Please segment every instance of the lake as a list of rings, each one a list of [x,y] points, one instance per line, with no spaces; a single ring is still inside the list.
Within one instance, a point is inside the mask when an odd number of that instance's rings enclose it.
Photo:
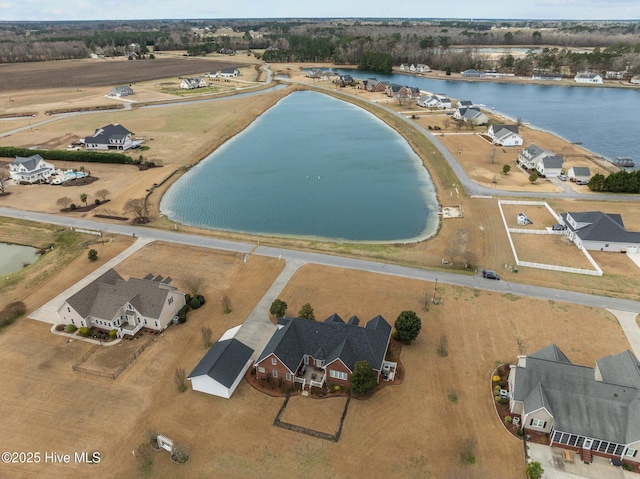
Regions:
[[[33,263],[40,257],[37,253],[38,249],[31,247],[13,244],[0,243],[0,275],[5,275],[20,270],[27,264]]]
[[[571,142],[581,143],[583,147],[606,158],[629,157],[635,160],[636,166],[640,165],[640,149],[639,132],[636,111],[640,103],[640,89],[550,85],[467,81],[434,79],[402,74],[384,75],[366,71],[343,69],[332,69],[334,74],[350,74],[355,78],[362,79],[374,77],[379,80],[417,87],[422,90],[434,93],[443,93],[452,98],[460,100],[470,100],[477,104],[482,104],[513,120],[520,118],[524,123],[553,133]]]
[[[174,183],[162,198],[160,209],[170,219],[179,223],[206,228],[267,235],[329,239],[341,241],[403,242],[420,240],[436,233],[439,224],[437,200],[433,184],[420,159],[399,134],[375,116],[351,104],[320,93],[305,91],[291,93],[255,120],[249,127],[211,154]]]

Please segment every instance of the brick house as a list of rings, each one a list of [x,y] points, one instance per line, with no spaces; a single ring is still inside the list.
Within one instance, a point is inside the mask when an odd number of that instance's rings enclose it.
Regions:
[[[322,387],[326,384],[335,384],[348,387],[356,361],[367,360],[376,373],[378,382],[381,376],[385,379],[392,379],[396,368],[396,363],[384,361],[391,335],[392,328],[384,318],[379,315],[370,320],[363,328],[359,326],[359,320],[355,315],[345,323],[336,313],[322,322],[292,317],[283,318],[279,321],[278,328],[254,364],[257,379],[274,378],[282,384],[292,386],[296,383],[300,383],[303,389],[313,386]]]

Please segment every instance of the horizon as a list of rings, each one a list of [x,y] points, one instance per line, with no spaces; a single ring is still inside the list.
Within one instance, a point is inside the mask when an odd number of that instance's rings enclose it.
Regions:
[[[275,4],[267,4],[253,0],[237,0],[231,4],[218,5],[184,4],[162,0],[153,1],[143,0],[134,3],[117,0],[95,4],[91,4],[83,0],[67,0],[62,7],[58,0],[0,0],[0,23],[25,22],[106,21],[201,20],[265,20],[288,19],[414,19],[498,21],[640,21],[640,2],[636,0],[521,0],[517,2],[510,0],[498,0],[485,4],[470,0],[458,0],[455,4],[431,6],[426,2],[415,0],[404,0],[402,11],[415,13],[409,17],[398,17],[395,6],[383,0],[370,0],[364,9],[360,6],[336,0],[326,0],[320,4],[307,4],[293,0],[280,0]],[[429,16],[435,11],[439,13],[438,17]]]

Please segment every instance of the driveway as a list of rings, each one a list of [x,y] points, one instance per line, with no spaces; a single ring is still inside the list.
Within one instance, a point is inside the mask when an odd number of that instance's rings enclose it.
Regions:
[[[531,461],[537,461],[542,465],[544,472],[542,479],[632,479],[638,477],[633,473],[625,471],[620,467],[615,467],[610,464],[608,459],[594,456],[592,463],[588,465],[583,463],[575,452],[574,455],[574,462],[564,462],[562,455],[562,450],[558,448],[532,443],[528,443],[528,453]]]

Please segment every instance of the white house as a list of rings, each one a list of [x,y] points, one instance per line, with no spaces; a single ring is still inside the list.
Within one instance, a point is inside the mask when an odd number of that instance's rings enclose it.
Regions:
[[[229,399],[253,362],[251,358],[254,350],[235,338],[235,334],[241,328],[238,326],[227,331],[208,351],[192,372],[188,375],[193,390]]]
[[[220,72],[220,77],[225,78],[234,78],[240,76],[240,71],[236,68],[229,68],[227,69],[222,69]]]
[[[544,156],[536,163],[535,170],[543,177],[550,178],[560,176],[564,162],[564,158],[560,156],[552,155]]]
[[[134,93],[133,89],[129,86],[127,85],[123,85],[125,86],[119,86],[112,88],[109,94],[109,96],[116,97],[120,97],[133,95]]]
[[[185,78],[181,80],[180,87],[182,89],[193,89],[207,87],[208,85],[204,78],[193,77],[191,78]]]
[[[9,164],[10,175],[13,180],[19,183],[35,183],[43,181],[44,182],[48,181],[51,175],[55,173],[55,167],[51,164],[47,162],[38,154],[27,157],[20,157],[16,156],[15,160]]]
[[[640,253],[640,233],[627,231],[620,214],[608,214],[597,211],[590,212],[568,212],[561,215],[560,223],[566,226],[565,235],[579,247],[583,247],[588,250],[635,253]]]
[[[635,75],[630,79],[630,83],[632,84],[636,84],[636,85],[640,84],[640,75]]]
[[[172,286],[170,276],[164,279],[160,276],[155,277],[149,273],[144,279],[131,278],[126,282],[115,270],[111,269],[71,296],[58,308],[57,313],[61,324],[71,324],[77,327],[95,327],[107,330],[116,329],[118,337],[136,334],[142,327],[158,331],[164,330],[183,306],[186,304],[185,295]]]
[[[552,156],[555,154],[550,151],[543,149],[533,144],[520,151],[518,157],[517,162],[523,166],[527,169],[531,170],[536,169],[537,165],[544,157],[548,156]]]
[[[452,117],[457,120],[461,120],[465,122],[470,123],[474,125],[480,125],[488,123],[489,119],[483,112],[476,108],[459,108],[453,113]]]
[[[430,72],[431,70],[429,66],[425,64],[417,64],[415,68],[416,73],[421,73]]]
[[[579,83],[602,84],[604,79],[598,74],[593,72],[579,72],[574,78],[575,82]]]
[[[581,182],[585,181],[589,181],[591,177],[590,169],[587,167],[582,167],[577,166],[569,168],[567,175],[570,181]]]
[[[120,124],[110,124],[103,127],[96,129],[93,136],[80,139],[80,142],[83,143],[88,150],[126,150],[135,146],[139,145],[140,142],[133,141],[131,132]]]
[[[490,125],[487,134],[492,139],[492,143],[498,145],[507,147],[516,146],[522,146],[523,142],[523,138],[519,134],[519,129],[518,125],[504,125],[496,124],[494,125]]]

